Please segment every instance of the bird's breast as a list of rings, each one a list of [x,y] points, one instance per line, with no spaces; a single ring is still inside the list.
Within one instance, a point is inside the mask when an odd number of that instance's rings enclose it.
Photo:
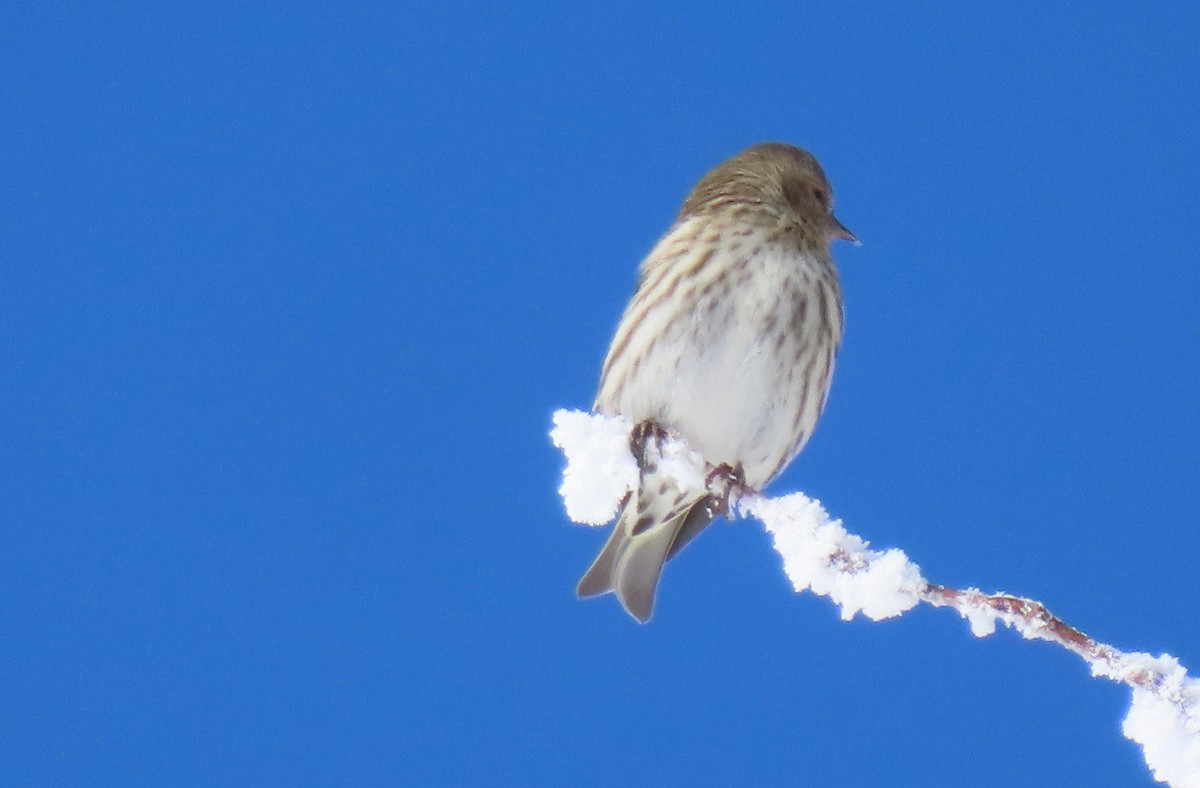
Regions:
[[[677,282],[671,298],[660,298],[627,340],[641,351],[617,369],[607,369],[598,404],[602,410],[620,412],[635,422],[651,418],[678,432],[711,463],[743,464],[747,483],[759,488],[773,478],[806,442],[824,405],[841,331],[841,299],[831,262],[770,245],[740,265],[706,266],[708,276]]]

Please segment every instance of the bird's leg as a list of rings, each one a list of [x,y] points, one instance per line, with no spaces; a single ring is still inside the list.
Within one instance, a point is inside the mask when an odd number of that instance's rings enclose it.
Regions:
[[[706,485],[710,498],[709,509],[715,515],[727,515],[731,508],[731,504],[743,493],[747,490],[744,478],[744,471],[741,463],[734,467],[725,462],[711,469],[706,478]]]
[[[646,420],[636,424],[631,433],[630,442],[631,451],[635,457],[640,472],[652,470],[657,463],[657,457],[661,456],[662,444],[668,436],[667,431],[659,424],[651,420]]]

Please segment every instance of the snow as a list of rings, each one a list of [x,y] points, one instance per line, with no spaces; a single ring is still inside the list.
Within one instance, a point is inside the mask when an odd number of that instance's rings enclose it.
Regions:
[[[1147,765],[1156,779],[1179,788],[1200,788],[1200,680],[1191,677],[1173,656],[1123,652],[1088,638],[1085,647],[1060,634],[1061,622],[1049,615],[1039,603],[967,589],[961,592],[930,585],[900,549],[873,550],[867,541],[847,531],[840,520],[832,519],[819,502],[797,492],[775,499],[751,492],[737,500],[738,513],[762,521],[783,561],[783,570],[797,592],[809,591],[832,599],[845,621],[860,613],[873,621],[898,616],[922,602],[954,608],[967,621],[975,637],[991,635],[999,622],[1027,638],[1052,641],[1085,658],[1095,676],[1126,684],[1132,691],[1132,702],[1122,727],[1125,737],[1141,745]],[[571,521],[593,525],[609,522],[638,479],[638,468],[630,450],[628,420],[560,409],[554,414],[551,438],[567,457],[560,493]],[[659,468],[666,468],[684,486],[703,489],[708,469],[703,459],[679,439],[669,439],[661,446]]]
[[[809,590],[819,595],[829,597],[840,606],[841,619],[850,621],[859,611],[872,620],[894,617],[914,607],[920,600],[919,591],[925,584],[918,567],[907,559],[902,551],[894,549],[881,552],[869,549],[867,542],[845,530],[840,520],[832,520],[820,503],[799,492],[776,499],[754,496],[742,502],[739,508],[744,514],[761,520],[772,537],[775,549],[782,556],[785,573],[798,593]]]
[[[624,497],[637,483],[638,469],[630,450],[629,435],[632,427],[627,420],[576,411],[560,410],[553,415],[554,426],[550,434],[554,445],[563,450],[567,460],[559,492],[566,506],[568,516],[573,522],[591,525],[604,525],[613,519]]]
[[[1151,690],[1134,685],[1131,705],[1122,726],[1124,736],[1142,745],[1145,759],[1156,779],[1176,787],[1200,788],[1200,680],[1188,677],[1186,671],[1175,658],[1168,655],[1154,657],[1148,654],[1121,654],[1115,665],[1092,668],[1095,674],[1118,680],[1126,680],[1149,676],[1154,677]]]

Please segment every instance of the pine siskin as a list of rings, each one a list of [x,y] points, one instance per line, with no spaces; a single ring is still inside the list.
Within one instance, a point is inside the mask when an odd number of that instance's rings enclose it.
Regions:
[[[662,566],[709,524],[722,505],[711,496],[681,491],[657,466],[645,443],[666,429],[679,435],[711,464],[732,470],[746,486],[759,490],[779,474],[807,442],[826,401],[843,325],[842,297],[829,246],[835,237],[855,241],[854,235],[833,216],[831,187],[815,158],[804,150],[778,142],[752,146],[708,172],[688,195],[675,222],[642,263],[639,284],[621,320],[604,364],[595,410],[631,419],[642,444],[640,484],[627,501],[605,546],[577,586],[580,598],[614,591],[625,610],[642,623],[650,619]]]

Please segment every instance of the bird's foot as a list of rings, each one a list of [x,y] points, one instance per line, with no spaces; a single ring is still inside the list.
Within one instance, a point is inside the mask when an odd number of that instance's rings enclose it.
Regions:
[[[710,495],[709,509],[715,515],[727,515],[736,501],[747,489],[744,478],[744,471],[740,462],[736,467],[723,463],[710,470],[706,477],[706,488]]]
[[[631,451],[636,459],[639,470],[644,473],[653,469],[657,464],[657,459],[662,455],[662,446],[668,436],[666,429],[654,421],[647,420],[639,423],[632,430],[630,440]]]

